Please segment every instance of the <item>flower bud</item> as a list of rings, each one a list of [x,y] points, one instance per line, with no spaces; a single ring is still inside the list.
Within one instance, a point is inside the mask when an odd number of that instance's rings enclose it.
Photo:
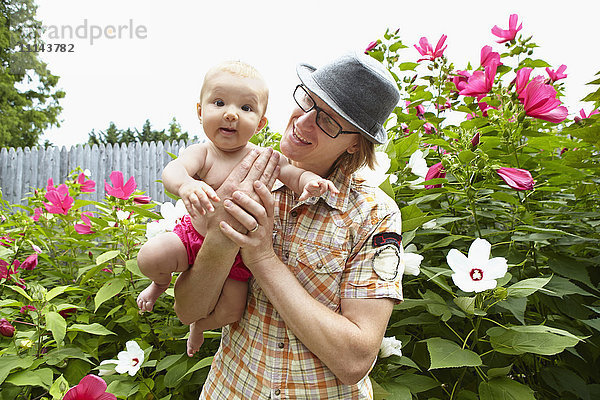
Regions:
[[[0,321],[0,335],[7,337],[13,337],[15,332],[15,327],[9,322],[5,318],[1,318]]]

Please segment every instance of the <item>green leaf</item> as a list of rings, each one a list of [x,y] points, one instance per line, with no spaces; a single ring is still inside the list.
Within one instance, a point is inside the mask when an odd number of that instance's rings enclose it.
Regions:
[[[475,305],[476,297],[458,297],[453,299],[454,303],[462,310],[466,313],[472,315],[474,315],[475,311]]]
[[[34,363],[34,358],[31,356],[20,357],[16,355],[8,354],[3,354],[1,358],[2,358],[2,362],[0,362],[0,384],[4,381],[11,371],[18,369],[25,369],[30,367]]]
[[[476,157],[475,153],[470,150],[462,150],[458,155],[459,160],[464,164],[468,164],[473,160],[476,158]]]
[[[125,262],[125,268],[129,271],[135,275],[139,277],[145,277],[141,272],[137,264],[137,259],[130,259]]]
[[[116,334],[109,330],[100,324],[96,323],[91,324],[74,324],[68,327],[69,332],[73,331],[77,331],[84,332],[95,335],[103,335]]]
[[[81,290],[82,289],[74,287],[68,286],[59,286],[49,290],[45,295],[46,301],[49,301],[61,294],[65,293],[65,292]]]
[[[164,385],[168,388],[172,388],[176,387],[186,373],[188,369],[187,364],[187,360],[183,359],[182,361],[175,364],[168,369],[164,379]]]
[[[478,354],[468,349],[463,349],[456,343],[452,341],[437,337],[426,340],[427,346],[429,352],[431,363],[429,370],[443,368],[454,368],[471,366],[478,366],[482,365],[482,361]]]
[[[527,353],[531,353],[543,355],[553,355],[562,352],[565,348],[574,346],[579,343],[582,339],[566,331],[559,329],[541,325],[533,326],[513,326],[508,328],[498,327],[493,327],[487,330],[487,334],[490,338],[492,346],[499,353],[515,355]]]
[[[549,295],[563,298],[564,296],[572,294],[579,294],[585,296],[595,296],[564,277],[558,276],[555,275],[545,288],[549,291]]]
[[[46,324],[46,328],[51,331],[54,338],[59,347],[62,343],[66,334],[66,330],[67,324],[65,320],[59,313],[52,311],[45,314]]]
[[[126,285],[126,281],[122,277],[118,277],[112,279],[104,284],[98,291],[94,299],[95,307],[95,311],[97,311],[101,304],[107,300],[114,297],[123,290]]]
[[[508,193],[504,192],[493,192],[491,195],[492,198],[499,201],[515,205],[519,205],[520,203],[519,199],[516,197]]]
[[[139,384],[134,381],[129,380],[128,377],[119,377],[108,384],[106,392],[114,394],[119,398],[128,399],[133,398],[135,394],[138,390]]]
[[[211,365],[213,360],[213,356],[208,356],[210,357],[206,357],[199,361],[186,372],[180,379],[180,380],[200,369],[207,367]]]
[[[409,157],[411,155],[418,149],[419,141],[419,137],[417,133],[412,134],[399,140],[395,147],[396,157],[399,158]]]
[[[11,285],[4,285],[7,287],[15,291],[20,294],[24,297],[31,302],[33,302],[33,299],[29,296],[25,290],[20,287]]]
[[[60,375],[60,377],[56,379],[50,388],[49,393],[52,396],[53,400],[61,400],[69,389],[69,382],[65,379],[63,375]]]
[[[400,376],[396,379],[404,385],[409,388],[411,393],[419,393],[427,391],[440,386],[440,383],[428,376],[412,373],[407,373]]]
[[[129,205],[124,207],[125,212],[126,211],[130,211],[134,213],[151,219],[154,220],[162,219],[161,215],[151,211],[143,208],[139,206],[131,205]]]
[[[532,294],[541,289],[553,278],[550,276],[546,278],[531,278],[520,281],[512,285],[507,288],[509,298],[510,297],[514,297],[518,298],[527,297]]]
[[[108,261],[113,259],[119,255],[121,251],[117,250],[112,250],[101,254],[96,258],[96,265],[100,265]]]
[[[53,371],[49,368],[41,368],[43,369],[20,371],[10,375],[5,381],[14,385],[19,386],[40,386],[46,389],[49,389],[53,381]]]
[[[404,71],[410,70],[414,70],[418,65],[418,63],[410,62],[403,62],[398,65],[399,70]]]
[[[585,320],[581,320],[581,322],[598,331],[600,331],[600,318],[595,318],[597,319]]]
[[[167,356],[160,360],[156,367],[156,371],[159,372],[168,368],[180,360],[185,357],[185,354],[176,355],[178,354],[174,355],[171,355]]]
[[[45,362],[49,365],[54,366],[62,362],[66,359],[80,359],[89,363],[89,364],[93,364],[93,363],[80,348],[76,347],[73,345],[66,345],[66,346],[52,350],[48,352],[45,358]]]
[[[512,364],[505,367],[495,368],[490,368],[487,373],[488,377],[491,379],[498,377],[505,377],[509,374],[511,370],[513,365]]]
[[[451,310],[446,303],[446,301],[438,294],[431,290],[427,290],[424,294],[422,294],[423,299],[428,300],[426,304],[426,308],[429,313],[436,316],[440,316],[443,321],[446,321],[450,319],[452,315],[452,311]]]
[[[409,388],[401,383],[395,382],[382,383],[382,387],[389,393],[383,398],[386,400],[412,400],[411,392]]]
[[[479,386],[479,396],[480,400],[536,400],[533,390],[527,386],[508,378],[496,378],[498,379],[493,379],[487,382],[481,382]]]

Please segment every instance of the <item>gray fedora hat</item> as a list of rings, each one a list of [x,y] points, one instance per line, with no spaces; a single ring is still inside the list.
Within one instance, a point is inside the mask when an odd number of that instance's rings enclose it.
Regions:
[[[394,79],[386,68],[378,61],[367,55],[359,53],[351,53],[343,56],[319,68],[306,64],[297,65],[297,74],[303,84],[337,113],[360,130],[363,135],[372,142],[382,144],[387,140],[387,134],[383,125],[399,101],[400,94]]]

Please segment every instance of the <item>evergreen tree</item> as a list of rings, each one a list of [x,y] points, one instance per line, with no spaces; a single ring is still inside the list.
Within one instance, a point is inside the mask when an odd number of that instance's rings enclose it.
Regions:
[[[168,133],[165,133],[165,129],[160,131],[152,129],[151,122],[147,119],[141,129],[142,130],[128,128],[125,130],[119,130],[114,122],[110,122],[109,127],[104,131],[97,132],[93,129],[88,135],[88,144],[93,145],[123,143],[147,142],[158,141],[177,141],[181,140],[188,141],[188,132],[182,132],[180,124],[173,118],[169,124]]]
[[[62,109],[58,100],[64,97],[65,93],[56,89],[59,77],[51,74],[46,65],[38,57],[36,50],[43,46],[40,35],[41,22],[35,19],[37,7],[32,0],[1,0],[0,5],[0,147],[20,147],[36,145],[45,128],[59,125],[57,118]]]

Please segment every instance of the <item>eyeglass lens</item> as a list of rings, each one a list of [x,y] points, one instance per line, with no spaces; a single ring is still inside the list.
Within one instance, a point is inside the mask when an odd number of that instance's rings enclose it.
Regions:
[[[314,107],[317,111],[317,117],[316,121],[318,126],[329,136],[335,138],[340,132],[342,128],[332,117],[316,105],[314,101],[310,96],[303,86],[299,85],[294,92],[294,98],[297,103],[304,112],[308,112]]]

